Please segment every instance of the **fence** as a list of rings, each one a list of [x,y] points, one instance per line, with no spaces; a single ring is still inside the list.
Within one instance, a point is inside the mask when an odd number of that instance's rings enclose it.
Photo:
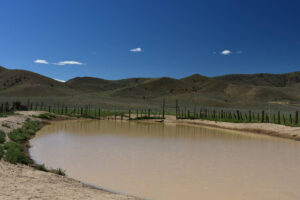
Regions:
[[[165,119],[165,115],[173,115],[179,120],[188,119],[193,120],[197,119],[228,122],[243,123],[268,123],[281,124],[291,126],[296,126],[299,124],[298,111],[293,112],[277,111],[278,112],[262,110],[258,111],[250,110],[247,111],[238,109],[234,110],[215,108],[207,108],[203,106],[191,110],[189,106],[180,105],[177,99],[174,104],[170,104],[166,105],[166,101],[163,99],[161,109],[150,109],[152,108],[138,109],[118,110],[102,109],[99,107],[88,105],[71,105],[71,106],[60,104],[47,105],[42,102],[38,103],[31,103],[28,101],[26,107],[19,102],[8,103],[10,102],[1,103],[0,110],[0,116],[10,113],[16,110],[29,110],[44,111],[64,115],[97,119],[124,119],[126,118],[130,120],[147,119]],[[165,112],[167,108],[168,112]]]

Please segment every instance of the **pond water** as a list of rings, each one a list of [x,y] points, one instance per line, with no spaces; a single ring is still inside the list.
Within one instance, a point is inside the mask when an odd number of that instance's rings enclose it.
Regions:
[[[82,120],[57,122],[43,128],[31,142],[30,154],[35,161],[51,168],[60,168],[65,169],[68,176],[87,183],[120,193],[132,195],[148,199],[165,200],[202,199],[217,200],[251,200],[300,199],[300,142],[256,134],[246,133],[210,128],[179,125],[167,125],[160,123],[147,123],[143,122]]]

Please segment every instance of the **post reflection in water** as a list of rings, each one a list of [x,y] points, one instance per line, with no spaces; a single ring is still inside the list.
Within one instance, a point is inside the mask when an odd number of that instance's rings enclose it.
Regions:
[[[162,123],[151,123],[120,121],[83,121],[73,121],[57,122],[43,128],[31,142],[32,147],[30,152],[33,159],[50,167],[67,169],[67,176],[114,191],[150,199],[166,200],[173,199],[247,199],[286,199],[300,199],[300,146],[299,142],[261,135],[194,126],[174,125],[166,125]]]

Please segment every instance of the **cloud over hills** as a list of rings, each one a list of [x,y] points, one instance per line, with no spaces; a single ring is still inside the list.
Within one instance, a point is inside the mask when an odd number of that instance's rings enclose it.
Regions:
[[[41,59],[37,59],[33,61],[35,62],[33,63],[42,64],[50,64],[45,60]]]
[[[130,49],[130,52],[142,52],[142,49],[139,47],[137,48]]]

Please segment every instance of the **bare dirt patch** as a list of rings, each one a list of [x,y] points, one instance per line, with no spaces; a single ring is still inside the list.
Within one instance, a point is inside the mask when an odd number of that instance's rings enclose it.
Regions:
[[[23,165],[14,165],[0,160],[0,199],[3,200],[28,199],[36,199],[51,200],[55,199],[60,200],[72,199],[77,200],[119,200],[132,200],[137,198],[127,196],[123,195],[115,194],[90,187],[78,181],[65,177],[50,173],[39,171],[27,166]]]

